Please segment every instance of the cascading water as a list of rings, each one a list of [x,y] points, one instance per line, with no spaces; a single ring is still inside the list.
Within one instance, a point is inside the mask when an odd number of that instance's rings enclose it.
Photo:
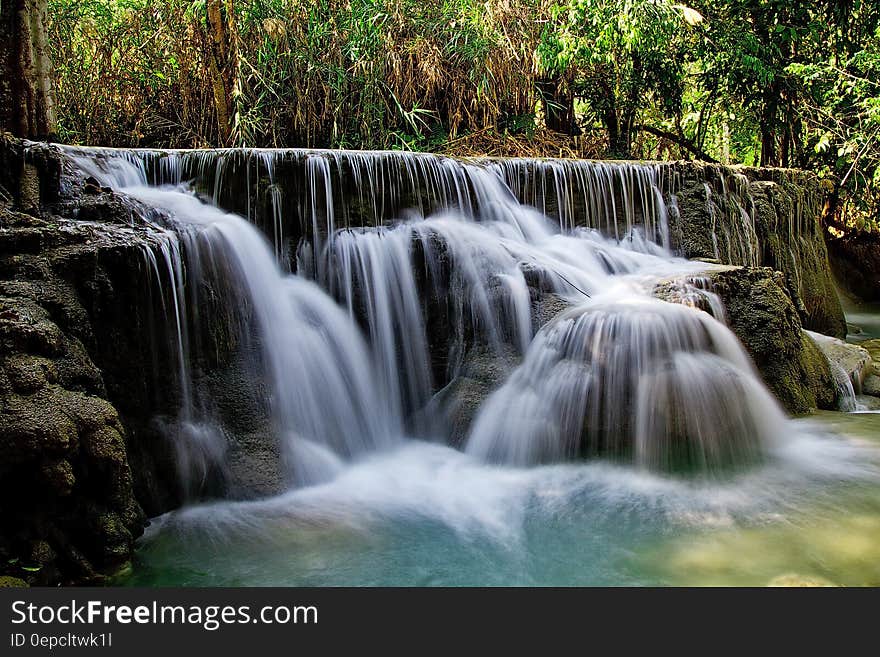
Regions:
[[[121,159],[106,169],[79,158],[79,165],[89,173],[151,209],[152,219],[175,229],[188,257],[186,265],[180,257],[166,259],[175,284],[170,292],[175,304],[181,367],[181,426],[190,427],[193,423],[193,407],[184,345],[188,342],[179,304],[184,277],[209,278],[208,269],[220,262],[239,289],[240,298],[231,300],[248,305],[254,317],[271,387],[274,416],[292,475],[299,483],[313,483],[335,474],[339,461],[392,444],[401,434],[397,414],[390,408],[385,388],[374,385],[367,348],[356,327],[336,304],[312,282],[282,273],[267,242],[249,222],[204,203],[182,189],[148,187],[134,166]],[[194,445],[196,454],[204,451],[201,439]],[[180,447],[189,459],[194,451]]]
[[[539,333],[529,350],[525,362],[487,402],[477,420],[468,444],[469,452],[494,462],[522,465],[584,457],[608,456],[622,458],[653,470],[709,469],[757,461],[783,428],[784,417],[757,380],[741,347],[729,332],[706,313],[688,307],[654,300],[620,285],[581,306],[562,314]]]
[[[281,444],[290,492],[264,501],[215,503],[168,516],[155,523],[146,543],[154,558],[185,570],[193,566],[174,546],[185,545],[235,571],[242,567],[216,551],[217,537],[240,542],[250,562],[257,553],[283,571],[297,563],[291,583],[458,583],[494,581],[487,573],[498,565],[505,583],[558,583],[553,572],[530,573],[527,555],[575,544],[613,551],[664,535],[665,527],[768,517],[819,482],[876,477],[862,453],[827,445],[785,417],[724,321],[723,307],[699,273],[706,266],[671,256],[669,218],[677,212],[674,181],[657,165],[507,161],[464,162],[420,154],[295,151],[158,152],[67,149],[79,168],[136,201],[177,247],[150,261],[173,286],[166,292],[180,356],[181,423],[214,427],[209,444],[224,432],[201,413],[187,365],[191,336],[204,287],[231,309],[231,331],[259,354],[252,367],[267,383],[274,432]],[[449,435],[437,419],[456,380],[471,374],[474,353],[505,359],[515,365],[481,404],[466,435]],[[716,242],[719,251],[734,251],[751,264],[757,260],[753,214],[740,180],[712,211],[737,212],[737,228]],[[599,558],[586,581],[613,584],[628,576]],[[686,280],[678,305],[651,296],[659,281]],[[429,550],[440,578],[432,581],[411,550]],[[548,297],[567,308],[545,324],[537,315]],[[321,565],[325,559],[361,564],[334,577]],[[223,461],[223,452],[190,445],[181,451]],[[612,532],[607,517],[634,516]],[[275,583],[248,569],[246,581]],[[462,452],[426,440],[466,445]],[[444,550],[462,560],[443,566]],[[381,550],[364,534],[383,536]],[[199,441],[179,431],[178,441]],[[381,566],[387,556],[399,571]]]
[[[337,230],[330,163],[351,168],[359,189],[380,190],[370,195],[373,215],[380,216],[379,201],[405,194],[386,168],[375,166],[376,154],[352,155],[344,165],[338,158],[307,156],[312,247],[300,248],[299,275],[283,276],[278,269],[279,242],[273,254],[251,224],[205,204],[181,189],[182,171],[193,168],[205,176],[207,161],[202,154],[176,156],[157,170],[178,188],[146,187],[146,171],[156,163],[100,150],[97,154],[73,153],[82,168],[150,207],[169,214],[190,254],[207,253],[226,262],[254,313],[272,386],[276,419],[292,469],[304,483],[322,476],[300,458],[301,444],[319,445],[335,458],[347,459],[395,441],[413,415],[427,407],[435,390],[457,376],[469,348],[482,344],[496,353],[513,346],[526,360],[481,409],[468,443],[468,452],[494,462],[521,465],[583,457],[625,458],[649,468],[687,468],[708,471],[716,466],[756,461],[783,419],[731,333],[708,313],[651,299],[649,289],[660,277],[693,272],[698,266],[672,257],[662,246],[668,243],[667,209],[659,189],[658,171],[649,165],[597,165],[592,169],[574,169],[583,190],[596,190],[582,200],[594,222],[616,232],[616,241],[601,237],[595,230],[574,227],[568,168],[559,162],[551,166],[559,223],[520,203],[517,197],[546,198],[535,190],[538,183],[513,164],[491,162],[487,167],[419,157],[388,156],[426,186],[433,203],[453,205],[446,212],[427,219],[417,216],[396,225]],[[533,337],[532,295],[551,293],[576,306]],[[347,316],[301,275],[314,278],[347,309]],[[441,316],[447,343],[437,345],[428,328]],[[269,190],[277,188],[275,160],[259,152],[269,174]],[[214,200],[218,199],[226,170],[214,162]],[[438,383],[433,361],[438,352],[447,369]],[[200,256],[188,259],[199,277]],[[626,235],[620,235],[620,216],[625,217]],[[366,345],[357,331],[357,323],[365,328]],[[272,236],[281,234],[273,219]],[[195,168],[186,158],[199,157]]]

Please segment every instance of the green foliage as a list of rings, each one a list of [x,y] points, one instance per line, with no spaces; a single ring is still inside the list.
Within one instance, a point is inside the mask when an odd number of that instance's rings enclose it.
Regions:
[[[485,3],[461,0],[425,3],[420,0],[234,0],[234,38],[237,60],[236,142],[242,144],[323,146],[428,148],[441,139],[502,124],[509,117],[533,112],[532,76],[531,58],[538,27],[520,18],[533,7],[529,0],[511,6],[504,0]],[[145,144],[206,145],[217,143],[206,54],[210,47],[205,0],[50,0],[52,41],[58,69],[58,94],[62,112],[62,136],[66,141]]]
[[[807,63],[794,63],[786,71],[803,85],[805,101],[801,111],[806,124],[805,145],[809,150],[811,162],[819,174],[839,183],[845,196],[843,202],[848,206],[839,210],[856,228],[880,230],[880,103],[880,27],[875,27],[874,33],[844,58],[838,53],[826,53],[826,57]]]
[[[611,155],[629,157],[631,150],[634,128],[640,116],[651,107],[662,117],[676,116],[681,110],[692,28],[702,22],[702,16],[691,8],[665,0],[572,0],[550,6],[550,20],[544,30],[537,52],[540,64],[544,71],[567,79],[577,95],[586,100],[591,111],[590,122],[603,126],[608,134],[608,150]]]
[[[232,10],[226,37],[233,51],[234,83],[220,89],[231,95],[234,118],[231,141],[238,145],[379,148],[504,153],[658,158],[709,157],[726,162],[803,167],[817,171],[834,185],[829,220],[840,231],[852,226],[877,228],[880,210],[880,3],[854,0],[576,0],[222,0]],[[61,140],[112,145],[211,146],[225,141],[218,128],[217,87],[210,72],[211,24],[207,19],[210,0],[49,0],[49,28],[56,70]]]

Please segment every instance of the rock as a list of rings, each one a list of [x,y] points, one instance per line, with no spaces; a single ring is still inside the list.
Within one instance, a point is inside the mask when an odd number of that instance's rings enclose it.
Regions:
[[[783,273],[805,328],[840,337],[845,337],[845,317],[834,288],[820,217],[824,193],[815,173],[788,169],[735,167],[695,162],[665,162],[655,164],[659,186],[668,206],[668,222],[671,247],[682,256],[745,266],[768,266]],[[331,182],[330,188],[338,227],[342,217],[348,227],[393,224],[414,207],[426,216],[449,207],[457,201],[440,188],[460,194],[471,185],[464,180],[448,180],[438,186],[431,167],[406,168],[400,159],[380,157],[342,154],[330,160],[325,174]],[[512,189],[520,202],[542,210],[567,225],[600,229],[607,234],[624,236],[630,228],[624,215],[638,223],[642,199],[631,198],[635,206],[630,214],[623,211],[624,176],[606,169],[598,178],[588,163],[533,160],[518,160],[508,172],[518,178]],[[254,152],[225,153],[222,159],[207,157],[194,185],[225,209],[250,217],[268,232],[273,231],[275,213],[284,218],[283,232],[293,243],[312,238],[311,230],[330,225],[326,216],[316,216],[314,222],[300,222],[302,191],[310,187],[305,159],[292,154],[273,160],[274,179],[282,207],[276,206],[265,178],[232,175],[232,171],[257,169]],[[401,184],[386,186],[380,203],[372,202],[359,186],[358,179],[380,178],[392,176]],[[590,203],[599,194],[611,192],[614,196],[604,200],[617,202],[617,216],[600,218]],[[442,169],[455,176],[458,165],[442,158]]]
[[[836,389],[829,365],[822,353],[802,329],[800,319],[785,285],[783,275],[768,268],[727,267],[709,269],[705,275],[708,280],[704,285],[711,288],[724,304],[728,325],[746,349],[765,383],[789,412],[795,414],[804,414],[815,408],[836,410]],[[693,305],[701,305],[692,295],[682,296],[680,287],[673,282],[659,285],[655,290],[655,295],[665,300]],[[704,297],[704,309],[708,311],[711,297]]]
[[[146,233],[129,226],[82,225],[54,213],[60,200],[58,182],[50,177],[53,149],[39,146],[29,155],[0,145],[0,179],[0,185],[13,192],[14,207],[0,199],[0,343],[0,558],[0,575],[7,582],[42,585],[95,582],[131,558],[135,538],[141,534],[144,516],[135,498],[126,446],[126,429],[114,404],[108,400],[104,377],[94,360],[100,335],[112,326],[107,306],[94,308],[88,294],[102,285],[132,285],[121,298],[139,298],[142,273],[130,278],[129,272],[140,272]],[[130,360],[124,378],[130,396],[135,381],[146,374],[123,340],[108,340],[107,348],[116,358]],[[125,273],[107,271],[105,258],[112,253],[127,261]],[[122,329],[137,337],[135,315],[123,307]],[[16,177],[35,174],[38,178],[20,182],[30,190],[16,197]],[[30,170],[15,170],[15,157],[34,160]]]
[[[503,353],[496,353],[486,345],[471,345],[464,358],[458,375],[443,388],[435,394],[424,413],[425,417],[440,416],[442,426],[434,429],[449,437],[451,445],[460,446],[464,443],[474,419],[488,396],[500,387],[523,359],[512,347]],[[532,330],[536,332],[558,315],[572,307],[571,303],[558,295],[541,289],[538,277],[532,277],[530,289],[532,300]]]
[[[290,486],[284,470],[279,441],[272,427],[267,424],[256,425],[254,431],[247,433],[237,433],[226,457],[227,495],[241,499],[266,497],[282,493]]]
[[[847,343],[839,339],[811,332],[810,336],[815,342],[832,365],[847,376],[851,381],[854,389],[857,393],[861,392],[863,383],[866,377],[872,370],[873,363],[870,353],[862,346]]]
[[[867,351],[871,356],[873,365],[869,374],[880,376],[880,339],[874,339],[868,340],[859,343],[859,345]]]
[[[789,295],[805,328],[843,338],[847,332],[844,314],[835,288],[820,218],[822,194],[817,176],[807,172],[777,169],[760,169],[691,163],[671,163],[664,166],[674,169],[678,179],[677,189],[670,191],[677,198],[678,212],[671,212],[669,222],[673,248],[684,257],[744,266],[763,265],[782,272]],[[754,221],[743,221],[743,213]]]
[[[564,311],[572,307],[571,302],[553,293],[540,293],[532,302],[532,323],[533,333],[537,333],[539,329]]]
[[[27,588],[28,584],[23,580],[15,577],[7,576],[0,576],[0,588]]]
[[[856,395],[855,402],[856,400],[856,409],[862,411],[875,411],[880,410],[880,397],[864,395]]]
[[[868,395],[876,397],[880,397],[880,376],[872,373],[865,378],[862,385],[862,392],[864,395]]]
[[[512,350],[503,354],[495,354],[486,347],[478,347],[470,350],[465,358],[460,374],[434,396],[429,405],[428,416],[442,416],[445,426],[436,428],[443,434],[451,436],[451,445],[458,447],[462,446],[479,409],[490,394],[500,387],[522,359]]]
[[[210,469],[188,486],[181,476],[169,427],[174,425],[180,409],[179,380],[172,374],[179,368],[174,323],[168,319],[167,276],[160,250],[164,243],[136,205],[64,165],[56,147],[36,146],[27,154],[23,143],[0,138],[0,187],[12,193],[0,197],[0,576],[22,577],[28,584],[100,583],[130,562],[135,539],[142,533],[145,514],[157,515],[178,507],[189,492],[192,500],[230,493],[244,497],[278,492],[282,486],[278,445],[268,421],[266,387],[234,360],[241,339],[219,294],[206,293],[218,302],[198,307],[205,333],[192,337],[192,385],[212,406],[205,411],[221,424],[230,426],[228,451],[233,461],[229,480]],[[159,268],[150,266],[148,252],[159,255]]]
[[[838,585],[824,578],[816,576],[802,575],[794,573],[778,575],[768,582],[767,587],[836,587]]]

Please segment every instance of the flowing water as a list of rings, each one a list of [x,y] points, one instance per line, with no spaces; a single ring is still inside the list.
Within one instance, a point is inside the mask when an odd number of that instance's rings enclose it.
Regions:
[[[129,583],[146,585],[764,585],[783,575],[825,579],[840,585],[880,584],[880,494],[876,446],[840,437],[802,436],[793,440],[777,462],[723,483],[691,482],[606,463],[542,466],[530,469],[493,467],[446,447],[415,443],[352,466],[331,483],[300,489],[266,501],[211,504],[182,510],[155,520],[144,539]],[[874,425],[852,429],[877,435],[876,415],[860,416]],[[834,427],[845,436],[850,427]]]
[[[790,574],[844,584],[880,583],[880,450],[869,438],[877,435],[876,415],[788,419],[760,381],[747,355],[723,322],[723,307],[698,276],[704,266],[671,255],[667,219],[676,206],[652,165],[549,165],[554,211],[517,161],[469,163],[405,154],[304,154],[306,177],[297,222],[287,220],[278,187],[282,158],[258,151],[272,212],[262,228],[247,186],[246,218],[220,210],[228,172],[206,153],[180,153],[158,159],[153,152],[67,150],[78,167],[131,198],[168,237],[168,247],[150,260],[173,312],[178,360],[179,420],[167,429],[178,448],[181,478],[198,481],[207,461],[222,470],[226,430],[190,382],[188,326],[198,323],[200,281],[226,301],[235,331],[255,352],[253,372],[266,383],[272,426],[265,440],[279,440],[286,492],[263,500],[197,502],[153,520],[125,583],[208,585],[327,585],[764,584]],[[510,364],[461,436],[438,421],[448,389],[471,373],[475,351]],[[716,235],[716,247],[753,263],[758,249],[749,207],[737,182],[734,221]],[[651,297],[655,284],[677,279],[689,304],[671,304]],[[427,195],[405,215],[398,210],[407,186],[401,171]],[[535,309],[551,298],[563,309],[547,323],[536,320]],[[358,197],[340,191],[333,170],[353,178]],[[577,175],[585,197],[575,204],[569,183]],[[373,223],[353,225],[354,213],[372,215]],[[386,201],[403,218],[386,222]]]

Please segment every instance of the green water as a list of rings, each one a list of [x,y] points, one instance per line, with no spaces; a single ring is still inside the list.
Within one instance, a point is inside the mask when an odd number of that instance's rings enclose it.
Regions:
[[[848,341],[856,343],[862,342],[867,340],[880,339],[880,303],[868,303],[841,296],[842,303],[848,325],[849,333],[847,337]]]
[[[519,469],[488,467],[445,447],[417,443],[351,466],[332,482],[259,502],[214,504],[185,509],[156,520],[142,541],[133,568],[121,582],[133,585],[230,585],[327,586],[350,585],[759,585],[800,582],[858,585],[880,585],[880,414],[824,413],[790,423],[792,431],[765,465],[721,482],[678,479],[602,463]]]

